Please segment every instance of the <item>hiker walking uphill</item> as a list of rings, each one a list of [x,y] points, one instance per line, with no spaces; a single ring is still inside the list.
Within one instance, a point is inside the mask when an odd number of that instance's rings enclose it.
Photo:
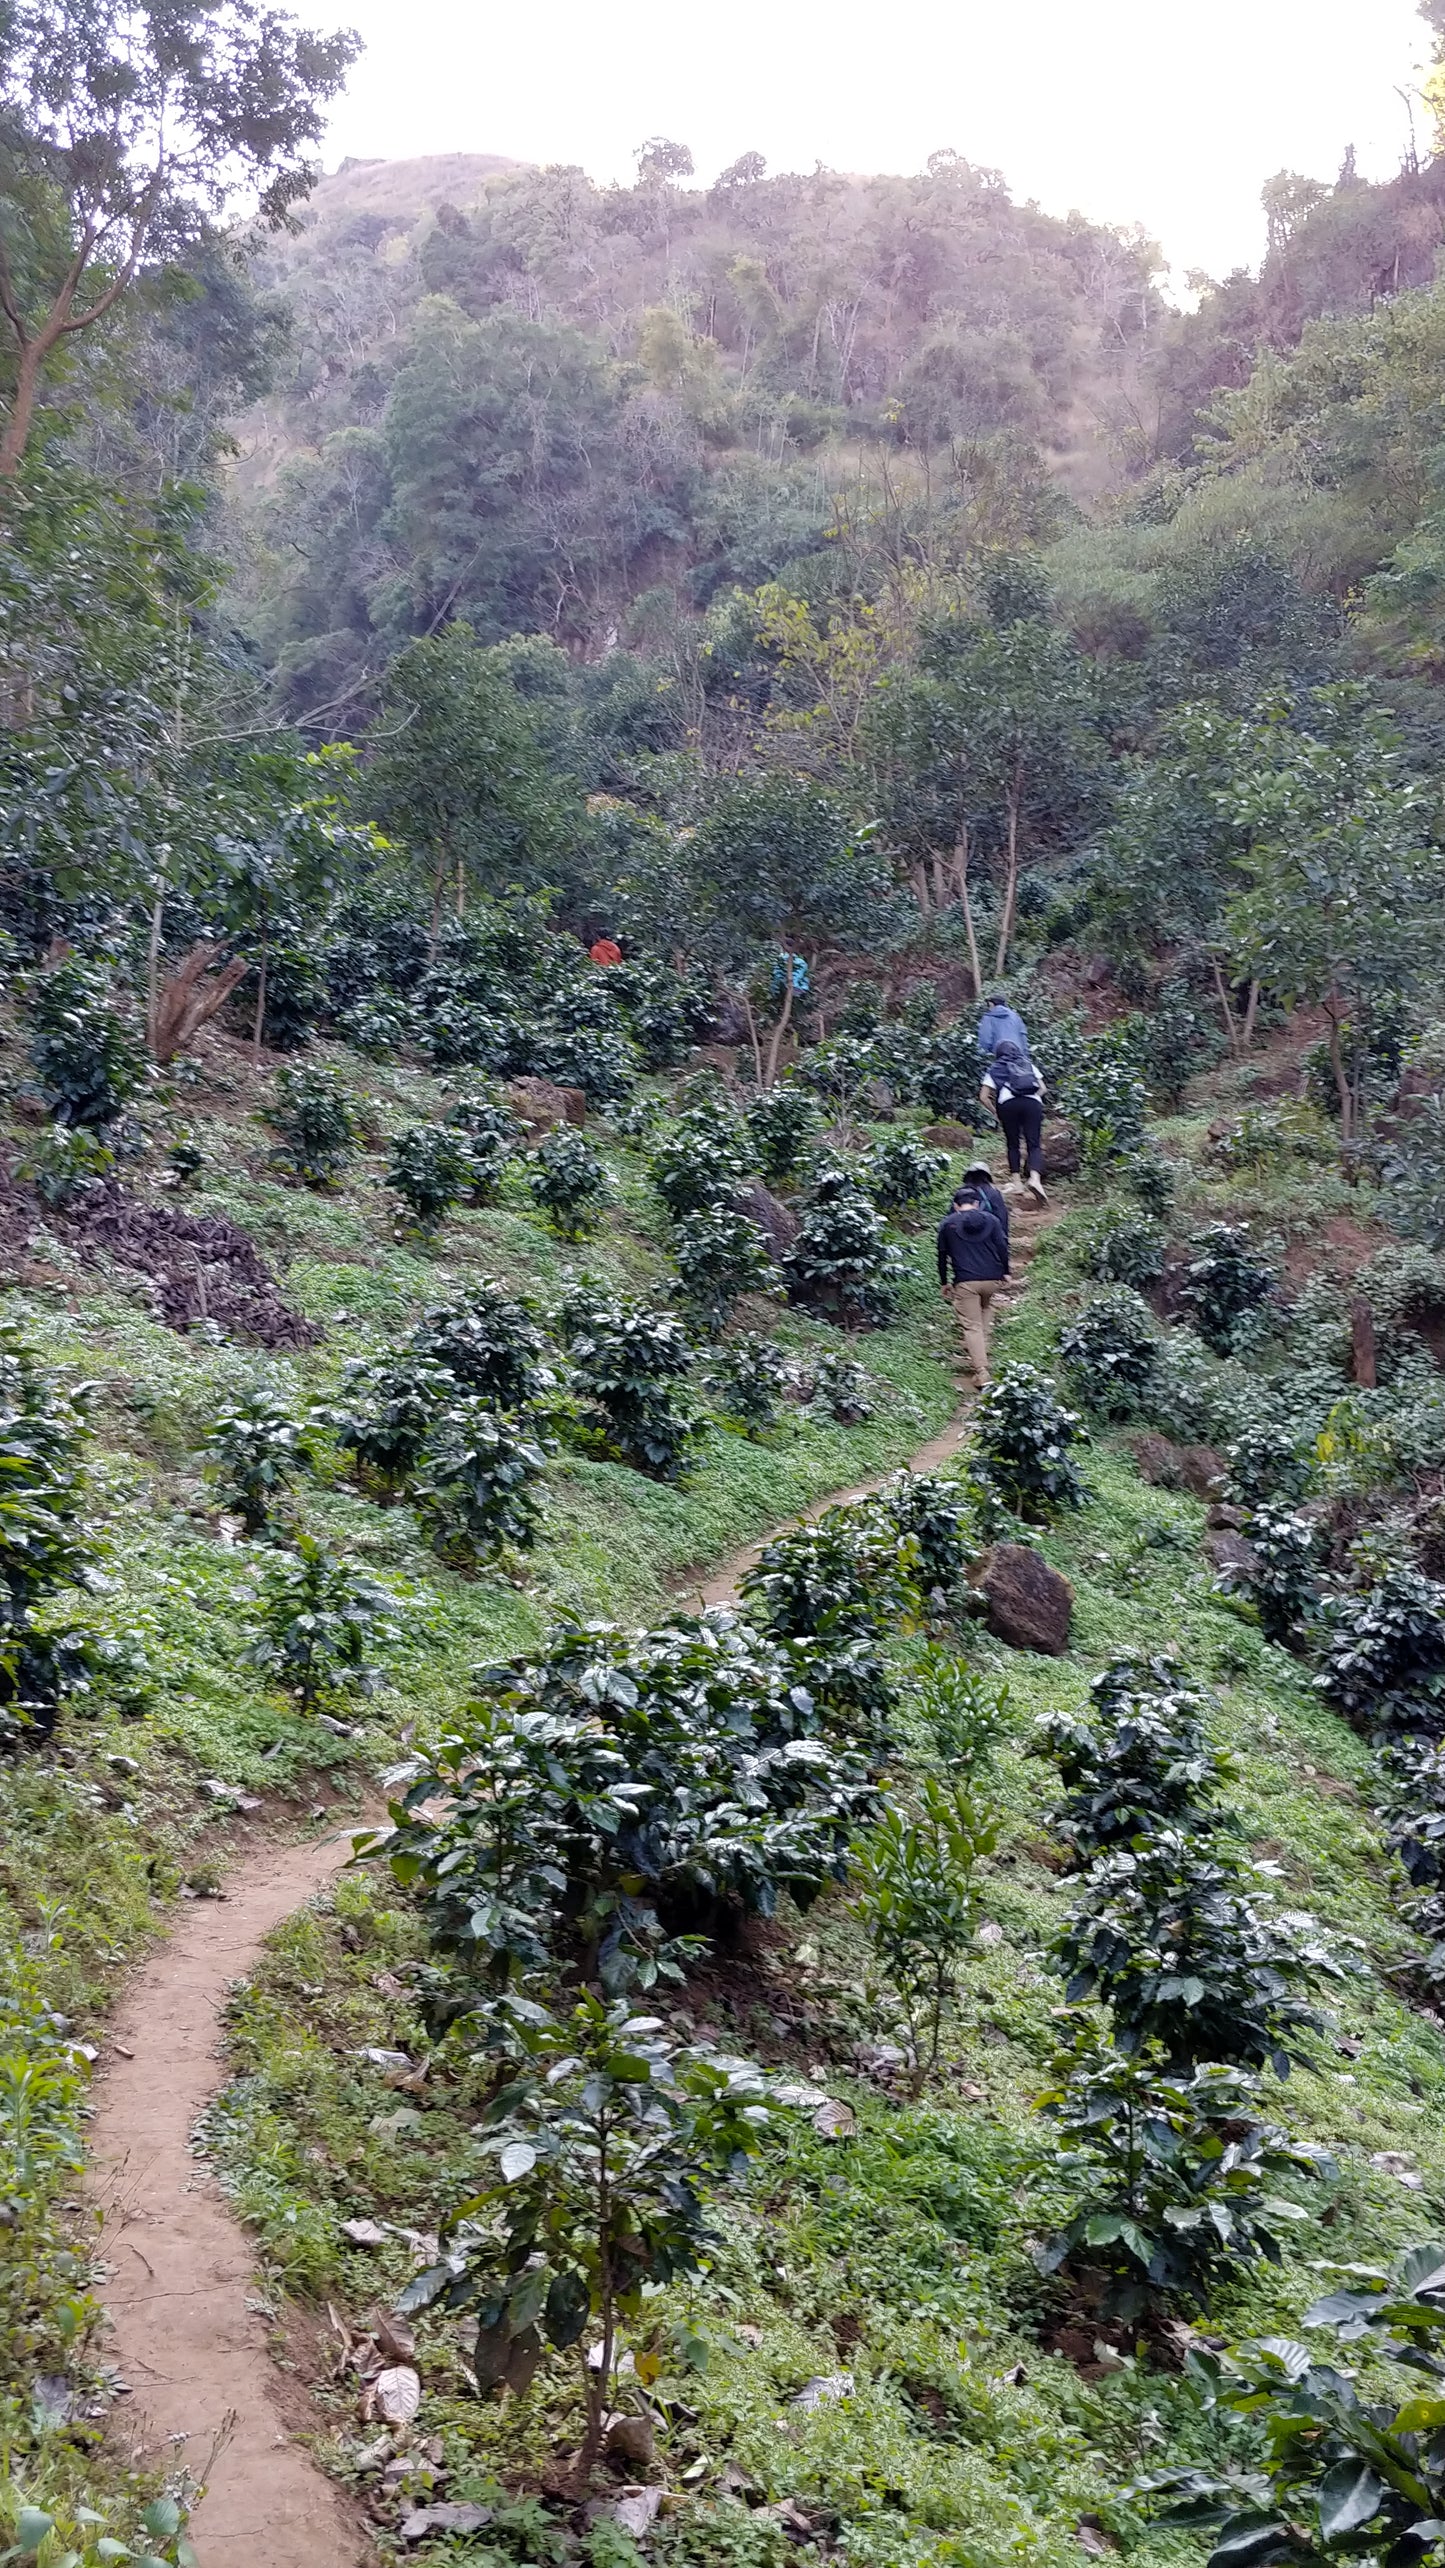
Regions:
[[[977,1040],[980,1057],[986,1064],[990,1061],[1000,1045],[1007,1042],[1015,1045],[1026,1062],[1030,1057],[1029,1039],[1024,1021],[1001,990],[990,994],[985,1013],[979,1024]]]
[[[969,1361],[980,1389],[988,1382],[988,1344],[992,1302],[1008,1278],[1010,1253],[1006,1233],[975,1187],[964,1185],[956,1191],[951,1208],[938,1230],[937,1247],[939,1283],[946,1299],[951,1301],[959,1321]]]
[[[981,1101],[995,1112],[1006,1141],[1010,1174],[1007,1188],[1017,1190],[1026,1159],[1025,1183],[1038,1202],[1047,1202],[1042,1175],[1042,1130],[1045,1089],[1041,1073],[1014,1041],[1000,1040],[984,1073],[980,1091]]]

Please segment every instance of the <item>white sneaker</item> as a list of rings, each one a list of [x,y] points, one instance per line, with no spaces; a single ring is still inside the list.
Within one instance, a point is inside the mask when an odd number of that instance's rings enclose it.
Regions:
[[[1026,1182],[1028,1191],[1038,1203],[1047,1204],[1048,1198],[1041,1177],[1031,1171]]]
[[[1006,1198],[1017,1201],[1022,1199],[1024,1188],[1022,1179],[1016,1174],[1010,1174],[1001,1190]]]

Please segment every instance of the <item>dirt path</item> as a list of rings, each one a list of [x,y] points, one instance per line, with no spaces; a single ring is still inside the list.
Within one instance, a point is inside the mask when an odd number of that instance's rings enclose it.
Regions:
[[[169,1937],[134,1978],[112,2024],[95,2086],[91,2190],[104,2215],[105,2303],[114,2329],[110,2347],[134,2396],[120,2414],[131,2450],[151,2463],[203,2472],[217,2431],[235,2419],[190,2528],[202,2568],[356,2568],[373,2554],[343,2495],[282,2428],[264,2318],[252,2307],[255,2255],[212,2176],[190,2149],[191,2126],[227,2075],[218,2051],[219,2022],[230,1984],[253,1968],[266,1935],[332,1878],[349,1854],[349,1832],[316,1844],[260,1846],[230,1873],[225,1898],[183,1908]]]
[[[775,1525],[769,1532],[728,1556],[701,1581],[685,1581],[685,1593],[707,1607],[729,1602],[744,1574],[755,1565],[766,1544],[787,1527]],[[1011,1232],[1012,1266],[1016,1286],[1021,1288],[1039,1239],[1059,1215],[1052,1208],[1041,1211],[1025,1200],[1012,1207]],[[972,1393],[966,1378],[962,1399],[946,1426],[911,1455],[906,1467],[919,1473],[935,1470],[952,1457],[964,1440],[972,1407]],[[889,1471],[852,1486],[827,1493],[789,1520],[790,1524],[812,1521],[835,1506],[848,1504],[878,1491],[896,1473]]]
[[[349,1830],[317,1844],[258,1846],[229,1875],[225,1897],[181,1910],[168,1939],[132,1981],[112,2026],[95,2088],[91,2191],[104,2213],[105,2301],[114,2332],[110,2347],[135,2398],[124,2414],[133,2455],[202,2473],[217,2433],[230,2429],[190,2528],[201,2568],[360,2568],[375,2556],[365,2524],[284,2426],[264,2318],[253,2305],[254,2249],[189,2140],[198,2114],[225,2081],[219,2025],[229,1986],[253,1969],[268,1934],[334,1877],[350,1852]],[[733,1555],[691,1592],[710,1605],[728,1598],[771,1534]],[[912,1455],[911,1468],[928,1471],[949,1459],[964,1438],[971,1402],[966,1397],[947,1426]],[[1021,1275],[1051,1218],[1019,1206],[1013,1222],[1014,1266]],[[816,1501],[809,1517],[880,1487],[886,1475]]]

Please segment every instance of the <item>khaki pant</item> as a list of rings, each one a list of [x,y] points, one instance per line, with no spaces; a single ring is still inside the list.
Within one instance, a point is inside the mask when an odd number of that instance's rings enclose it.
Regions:
[[[994,1297],[1003,1290],[1004,1279],[974,1281],[956,1281],[948,1291],[959,1324],[970,1364],[980,1387],[988,1382],[988,1342]]]

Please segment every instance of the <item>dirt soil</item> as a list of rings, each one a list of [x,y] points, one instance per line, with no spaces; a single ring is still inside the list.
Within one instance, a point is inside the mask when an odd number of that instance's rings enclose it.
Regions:
[[[373,2556],[367,2534],[343,2495],[284,2432],[263,2316],[253,2302],[254,2250],[190,2143],[195,2118],[225,2080],[217,2033],[229,1986],[254,1966],[266,1935],[332,1878],[349,1853],[349,1832],[313,1844],[260,1846],[230,1875],[225,1897],[181,1910],[169,1939],[134,1978],[109,2031],[104,2069],[96,2075],[90,2190],[102,2214],[111,2346],[135,2401],[120,2413],[133,2455],[206,2476],[207,2490],[189,2526],[201,2568],[355,2568]],[[232,2431],[212,2467],[206,2468],[213,2441],[230,2421]]]

